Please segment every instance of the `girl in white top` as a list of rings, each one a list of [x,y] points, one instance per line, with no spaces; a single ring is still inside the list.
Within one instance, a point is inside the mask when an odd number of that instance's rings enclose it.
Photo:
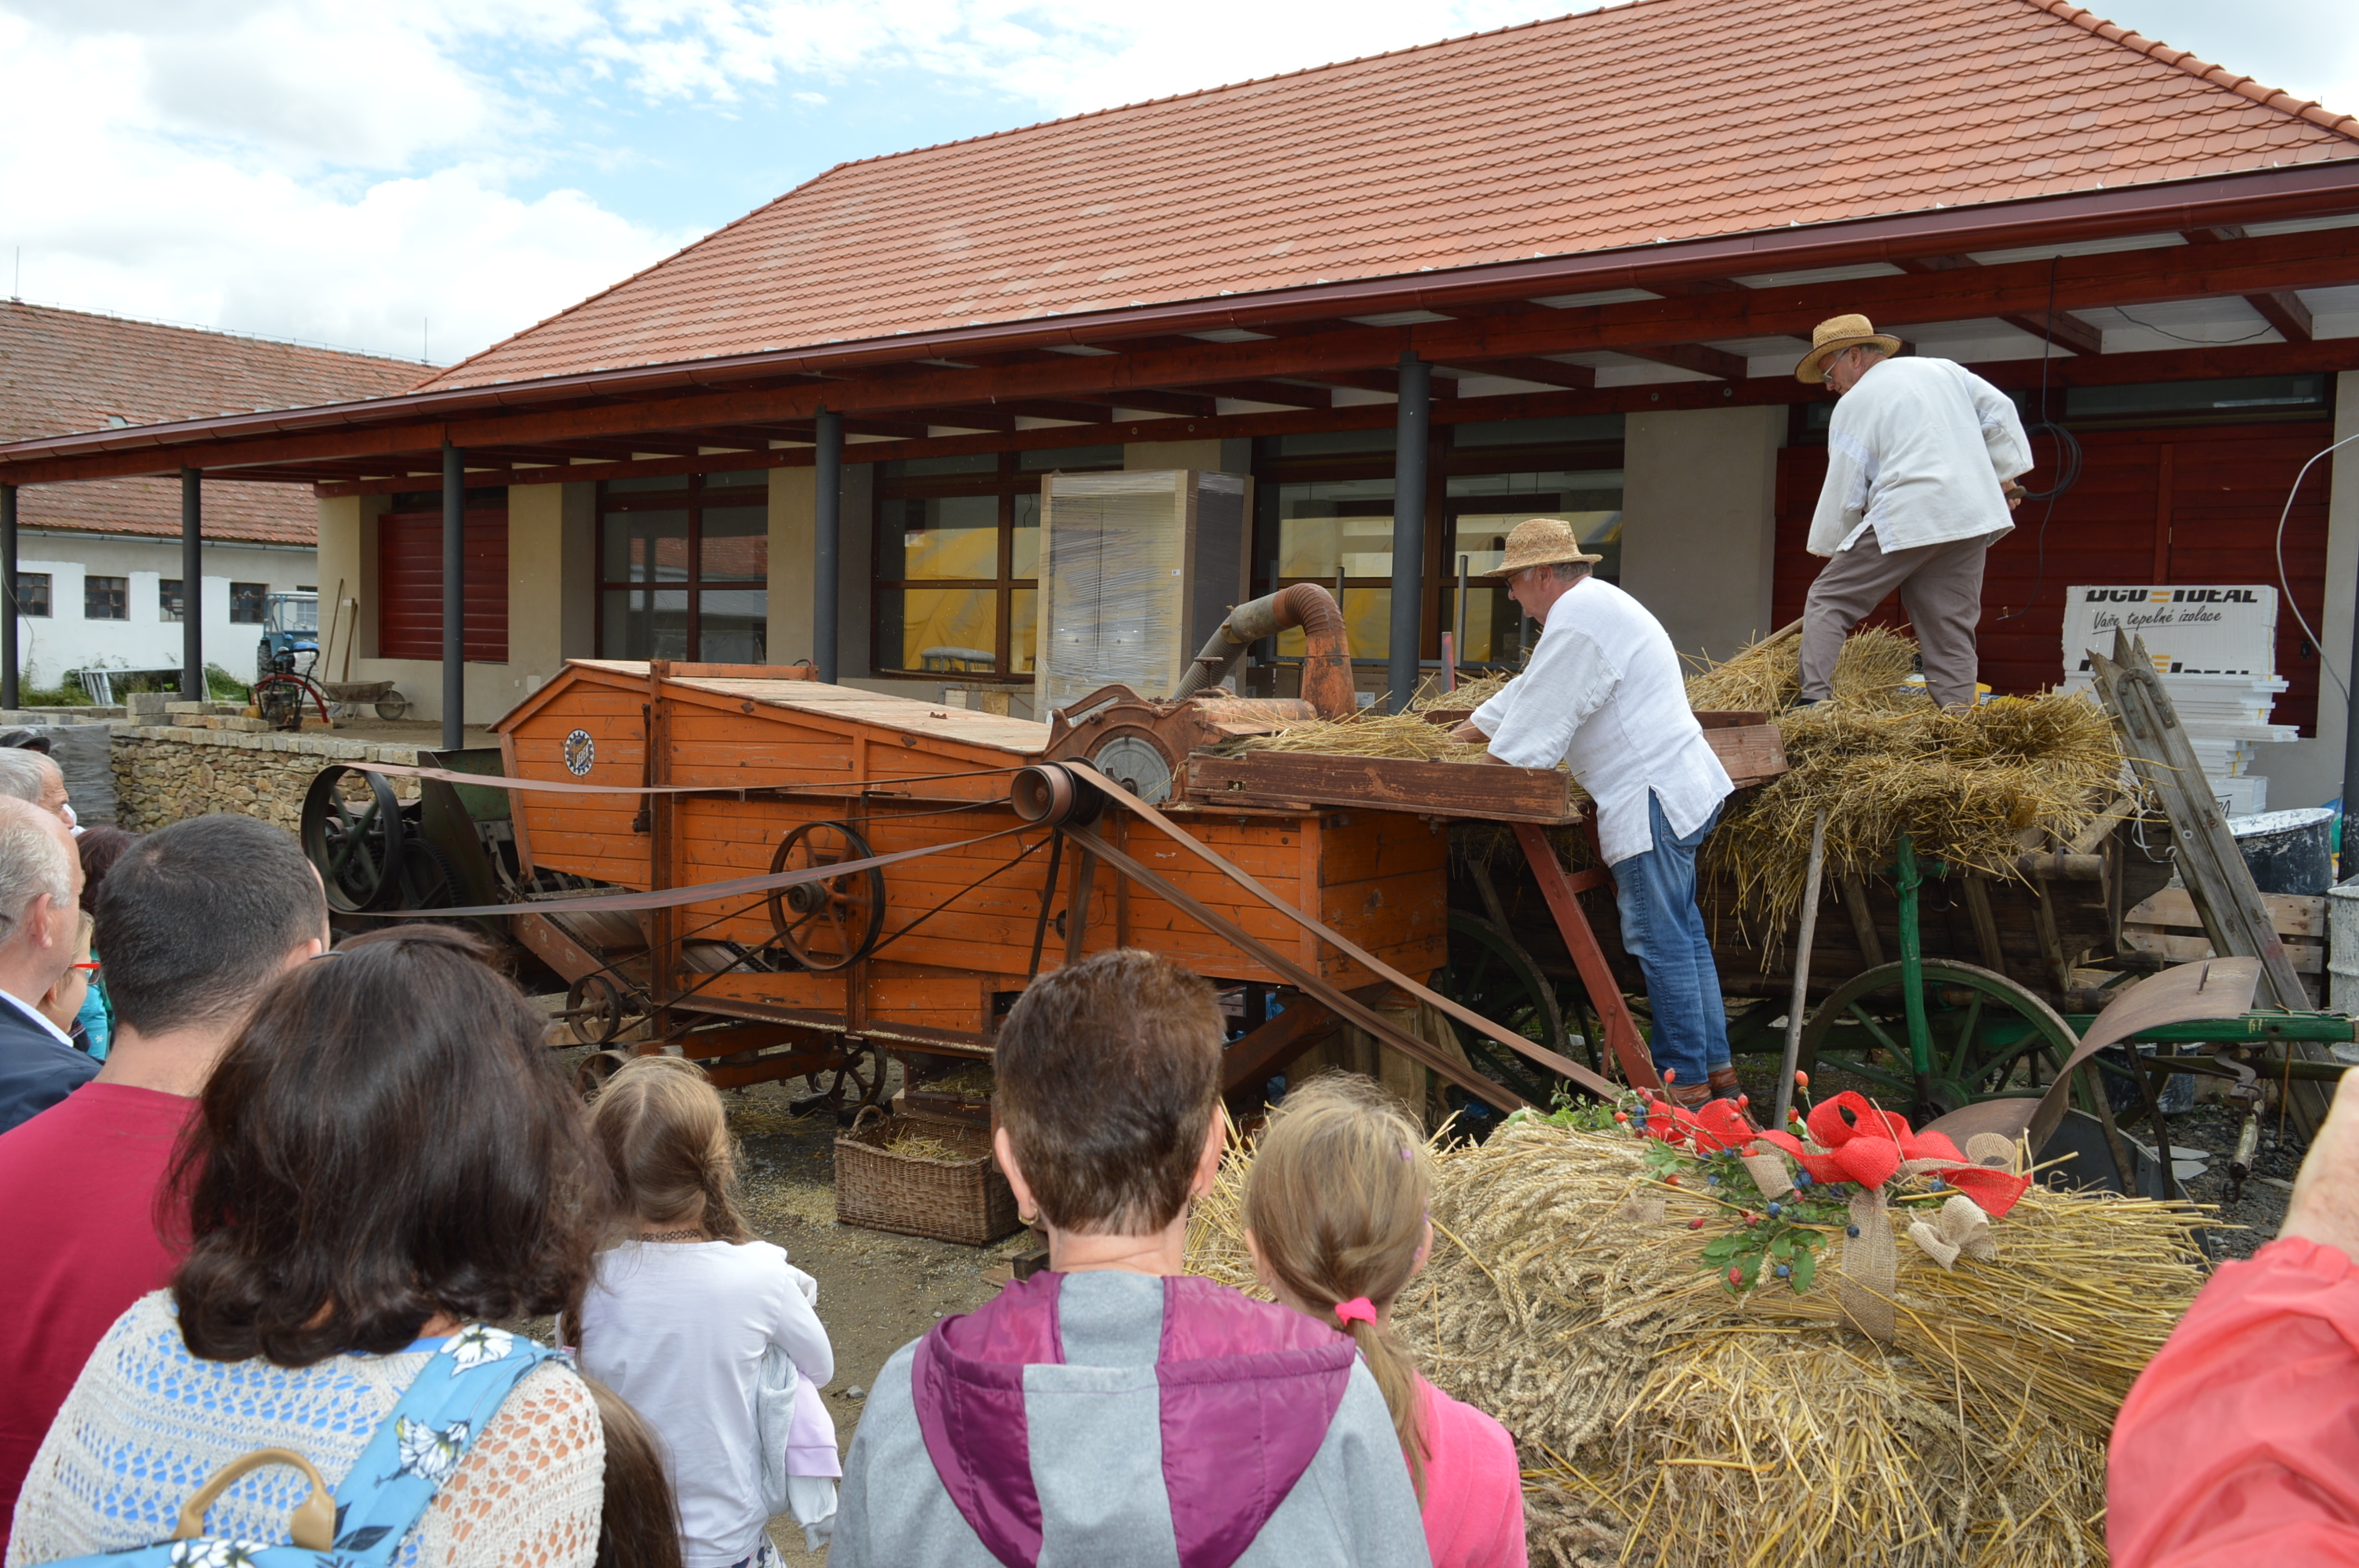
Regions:
[[[753,1239],[734,1206],[734,1163],[722,1101],[699,1067],[681,1058],[652,1056],[629,1062],[610,1079],[592,1112],[592,1133],[614,1176],[624,1213],[633,1217],[631,1238],[600,1256],[579,1311],[567,1314],[581,1367],[636,1406],[668,1450],[679,1502],[684,1568],[756,1568],[777,1561],[767,1540],[762,1467],[780,1461],[762,1452],[756,1400],[765,1353],[777,1345],[812,1386],[826,1385],[833,1372],[832,1346],[815,1311],[817,1281],[788,1264],[782,1249]]]

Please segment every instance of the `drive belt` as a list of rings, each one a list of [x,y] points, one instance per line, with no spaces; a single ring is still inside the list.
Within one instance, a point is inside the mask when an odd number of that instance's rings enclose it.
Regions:
[[[1624,1091],[1602,1076],[1449,1000],[1385,962],[1310,914],[1288,904],[1207,845],[1184,831],[1158,811],[1086,763],[1067,760],[1060,764],[1092,784],[1114,803],[1152,827],[1293,924],[1332,946],[1398,989],[1523,1056],[1611,1101]],[[1330,983],[1278,955],[1238,926],[1178,890],[1165,879],[1097,838],[1076,841],[1076,847],[1104,858],[1247,952],[1289,976],[1299,987],[1337,1012],[1503,1109],[1526,1103],[1491,1080],[1470,1073]]]

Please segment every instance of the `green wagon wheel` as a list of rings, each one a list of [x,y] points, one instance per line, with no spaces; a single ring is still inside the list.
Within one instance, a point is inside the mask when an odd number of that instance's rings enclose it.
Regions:
[[[1868,969],[1846,981],[1810,1016],[1802,1032],[1799,1061],[1807,1071],[1824,1060],[1919,1111],[1944,1112],[1973,1101],[2028,1089],[2043,1058],[2051,1075],[2069,1057],[2077,1041],[2068,1022],[2039,996],[1999,972],[1955,960],[1927,958],[1920,965],[1930,1055],[1928,1079],[1922,1094],[1910,1048],[1901,993],[1903,967],[1897,962]]]
[[[357,914],[388,906],[399,898],[407,838],[401,806],[384,774],[332,764],[316,775],[307,793],[299,820],[299,841],[321,877],[328,904],[338,913]],[[341,785],[354,776],[365,785],[366,795],[358,800],[346,798]]]
[[[1451,1000],[1561,1054],[1566,1044],[1562,1018],[1552,986],[1487,919],[1454,910],[1449,916],[1450,965],[1438,979],[1437,989]],[[1452,1022],[1471,1064],[1480,1072],[1544,1108],[1563,1080],[1475,1030]]]

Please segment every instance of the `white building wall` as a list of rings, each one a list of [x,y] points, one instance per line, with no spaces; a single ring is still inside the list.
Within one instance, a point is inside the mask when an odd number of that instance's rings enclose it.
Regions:
[[[183,655],[183,624],[162,617],[159,581],[181,577],[182,560],[179,540],[69,534],[27,528],[20,533],[18,571],[49,576],[51,614],[18,618],[19,666],[27,686],[55,687],[70,670],[90,667],[138,668],[179,667]],[[201,589],[204,659],[245,681],[254,678],[261,626],[230,622],[231,582],[260,582],[272,593],[313,588],[318,581],[317,553],[311,546],[209,544],[203,546]],[[127,578],[126,620],[93,620],[84,617],[85,578],[94,575]]]

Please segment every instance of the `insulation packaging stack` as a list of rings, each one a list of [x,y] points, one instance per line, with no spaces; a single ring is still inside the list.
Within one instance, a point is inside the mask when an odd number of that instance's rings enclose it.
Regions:
[[[2142,638],[2224,816],[2242,816],[2266,811],[2267,781],[2256,746],[2298,739],[2298,728],[2270,722],[2277,696],[2288,688],[2273,668],[2278,592],[2267,585],[2154,587],[2082,586],[2069,589],[2063,634],[2066,692],[2095,691],[2089,651],[2109,652],[2117,628]]]

